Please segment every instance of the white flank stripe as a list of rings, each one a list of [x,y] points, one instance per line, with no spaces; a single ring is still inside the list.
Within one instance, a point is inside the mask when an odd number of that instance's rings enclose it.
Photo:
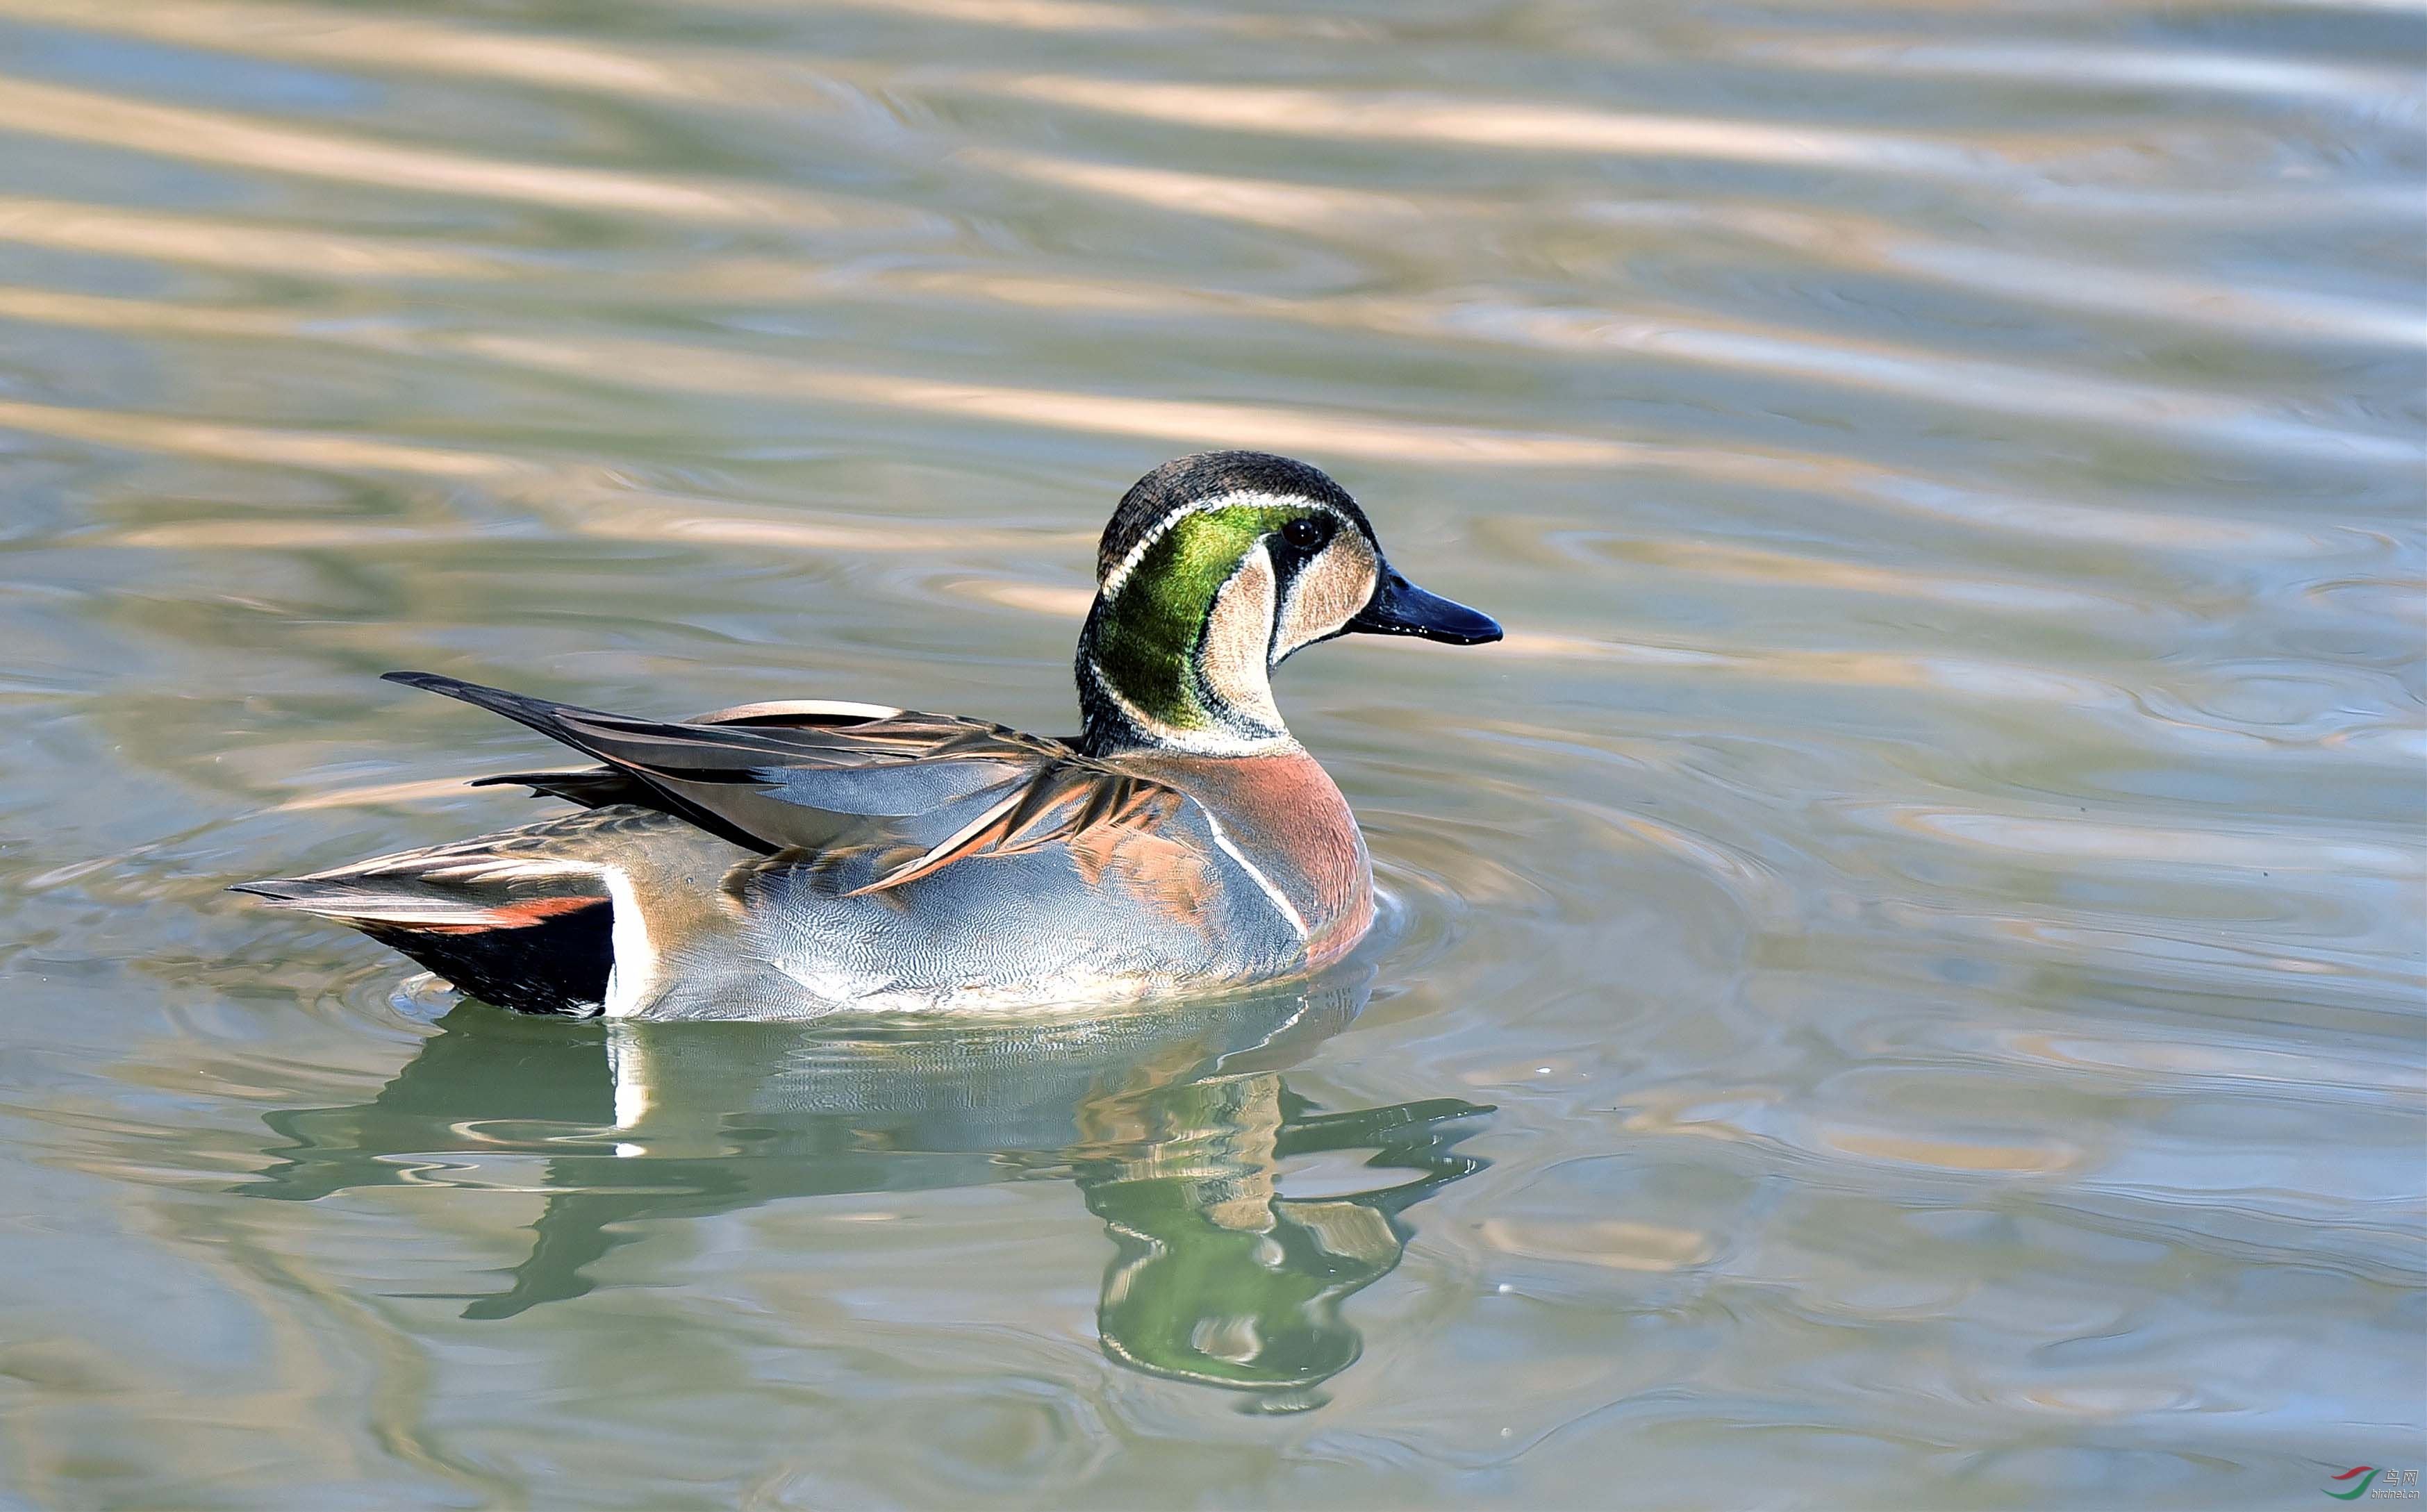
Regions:
[[[1204,811],[1210,832],[1219,847],[1250,875],[1292,926],[1302,941],[1310,937],[1310,931],[1299,911],[1265,872],[1247,858],[1230,839],[1218,819],[1209,809]]]

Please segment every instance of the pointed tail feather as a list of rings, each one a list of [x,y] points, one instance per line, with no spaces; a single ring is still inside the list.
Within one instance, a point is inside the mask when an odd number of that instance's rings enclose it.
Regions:
[[[463,934],[533,927],[552,918],[610,901],[603,887],[594,886],[564,893],[527,896],[454,894],[407,886],[384,886],[305,879],[269,879],[232,886],[228,890],[258,896],[273,907],[314,914],[360,926],[374,924],[442,934]]]
[[[415,671],[392,671],[382,675],[383,679],[467,702],[513,719],[554,739],[574,744],[562,726],[563,716],[570,715],[610,721],[618,717],[602,711],[516,693],[437,674]]]
[[[383,679],[448,696],[498,713],[627,772],[652,795],[651,804],[725,839],[763,854],[780,848],[693,802],[657,777],[632,749],[633,742],[666,741],[677,747],[696,743],[692,727],[671,723],[639,719],[520,694],[432,673],[398,671],[383,674]],[[722,780],[734,780],[746,774],[737,771]]]

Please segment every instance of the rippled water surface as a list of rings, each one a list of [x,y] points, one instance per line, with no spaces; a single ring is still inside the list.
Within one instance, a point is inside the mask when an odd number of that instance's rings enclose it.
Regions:
[[[0,1501],[41,1506],[821,1506],[839,1504],[2310,1505],[2332,1471],[2427,1462],[2419,694],[2427,14],[2391,2],[1148,5],[1115,0],[639,1],[0,0],[0,857],[7,1047],[0,1053]],[[1061,730],[1094,533],[1126,483],[1164,457],[1217,445],[1301,453],[1357,491],[1408,573],[1508,622],[1495,648],[1343,642],[1290,664],[1282,704],[1363,816],[1390,899],[1388,927],[1338,976],[1275,995],[1048,1024],[655,1027],[533,1021],[451,998],[367,940],[245,906],[223,885],[464,834],[539,811],[456,780],[539,756],[523,731],[374,678],[417,666],[667,715],[785,695],[889,700]]]

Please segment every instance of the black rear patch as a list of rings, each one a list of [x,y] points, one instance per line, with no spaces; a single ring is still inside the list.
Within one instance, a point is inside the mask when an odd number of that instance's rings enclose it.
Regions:
[[[472,997],[523,1013],[587,1016],[597,1011],[604,999],[612,960],[612,904],[604,901],[525,925],[445,934],[364,919],[346,919],[365,934],[415,960]]]

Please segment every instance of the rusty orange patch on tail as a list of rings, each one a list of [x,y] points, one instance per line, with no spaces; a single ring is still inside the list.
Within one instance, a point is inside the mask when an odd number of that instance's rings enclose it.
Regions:
[[[415,929],[416,933],[439,935],[476,935],[501,929],[519,929],[536,926],[547,919],[610,902],[607,897],[562,896],[528,900],[468,912],[456,921],[443,924],[416,925],[399,924],[395,927]]]

